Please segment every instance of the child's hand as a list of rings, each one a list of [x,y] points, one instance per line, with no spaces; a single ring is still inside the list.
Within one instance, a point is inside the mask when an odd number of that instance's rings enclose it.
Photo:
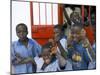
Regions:
[[[35,62],[32,57],[29,57],[25,58],[19,63],[24,64],[25,64],[30,62],[34,64],[35,64]]]
[[[16,61],[13,63],[17,65],[18,64],[23,60],[19,58],[16,58]]]
[[[66,59],[62,56],[61,55],[58,51],[57,53],[57,57],[59,65],[60,66],[65,66],[67,64]]]
[[[19,53],[16,53],[16,61],[13,63],[18,64],[22,61],[22,58]]]
[[[51,48],[51,52],[50,55],[58,53],[57,52],[57,47],[56,46]]]
[[[22,56],[18,53],[16,53],[16,58],[19,59],[19,58],[22,59]]]

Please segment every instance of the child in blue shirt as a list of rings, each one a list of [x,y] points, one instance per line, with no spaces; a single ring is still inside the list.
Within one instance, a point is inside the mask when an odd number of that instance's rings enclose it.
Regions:
[[[71,26],[71,35],[69,39],[68,37],[68,43],[67,41],[68,47],[68,55],[70,59],[71,57],[72,62],[72,66],[73,70],[87,70],[88,68],[89,63],[93,60],[91,59],[92,57],[89,51],[90,51],[89,48],[84,46],[84,45],[88,45],[86,43],[86,39],[88,39],[84,37],[86,37],[85,34],[83,34],[81,33],[83,29],[82,26],[77,24],[78,25],[74,24],[75,25]]]
[[[36,71],[36,64],[34,60],[34,57],[39,55],[41,52],[41,47],[35,40],[31,39],[30,40],[27,36],[28,32],[27,26],[23,23],[21,23],[17,25],[16,28],[16,33],[19,39],[16,41],[12,43],[11,56],[11,62],[14,70],[14,74],[29,73],[37,72]]]

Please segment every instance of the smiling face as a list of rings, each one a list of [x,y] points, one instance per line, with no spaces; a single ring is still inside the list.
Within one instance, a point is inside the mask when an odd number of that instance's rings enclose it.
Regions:
[[[55,41],[58,41],[60,38],[61,34],[61,30],[57,28],[55,28],[54,31],[54,35]]]
[[[16,33],[18,37],[21,41],[25,40],[27,37],[28,32],[27,29],[26,25],[22,24],[21,24],[17,26],[16,29]]]
[[[62,35],[63,35],[62,26],[63,25],[55,25],[54,28],[54,39],[55,41],[59,41]]]
[[[70,20],[75,23],[78,21],[80,21],[80,17],[78,12],[73,12],[70,16]]]
[[[43,52],[42,56],[44,60],[45,65],[46,64],[49,64],[51,61],[50,48],[44,48],[42,54]]]
[[[73,41],[74,41],[78,42],[81,38],[81,28],[77,26],[75,26],[71,28],[71,35],[73,39]]]

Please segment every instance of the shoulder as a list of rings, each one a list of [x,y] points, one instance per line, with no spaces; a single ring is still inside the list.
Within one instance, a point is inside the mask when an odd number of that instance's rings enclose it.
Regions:
[[[29,43],[34,44],[38,44],[37,41],[33,40],[35,39],[30,39],[29,37]]]
[[[35,48],[41,48],[41,46],[38,42],[33,39],[29,39],[29,44],[30,44],[35,46]]]
[[[67,36],[63,36],[60,40],[60,42],[63,41],[67,41]]]
[[[18,41],[14,41],[10,44],[13,46],[18,45]]]
[[[60,42],[64,42],[68,40],[66,38],[62,38],[60,41]]]
[[[65,46],[67,43],[67,37],[63,37],[60,41],[61,45],[65,47]]]

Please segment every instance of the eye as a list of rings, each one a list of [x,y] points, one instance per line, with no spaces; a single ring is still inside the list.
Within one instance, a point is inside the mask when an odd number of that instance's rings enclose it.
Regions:
[[[23,30],[25,31],[17,31],[17,33],[22,33],[20,32],[25,33],[28,31]]]
[[[17,33],[20,33],[20,31],[17,31]]]

